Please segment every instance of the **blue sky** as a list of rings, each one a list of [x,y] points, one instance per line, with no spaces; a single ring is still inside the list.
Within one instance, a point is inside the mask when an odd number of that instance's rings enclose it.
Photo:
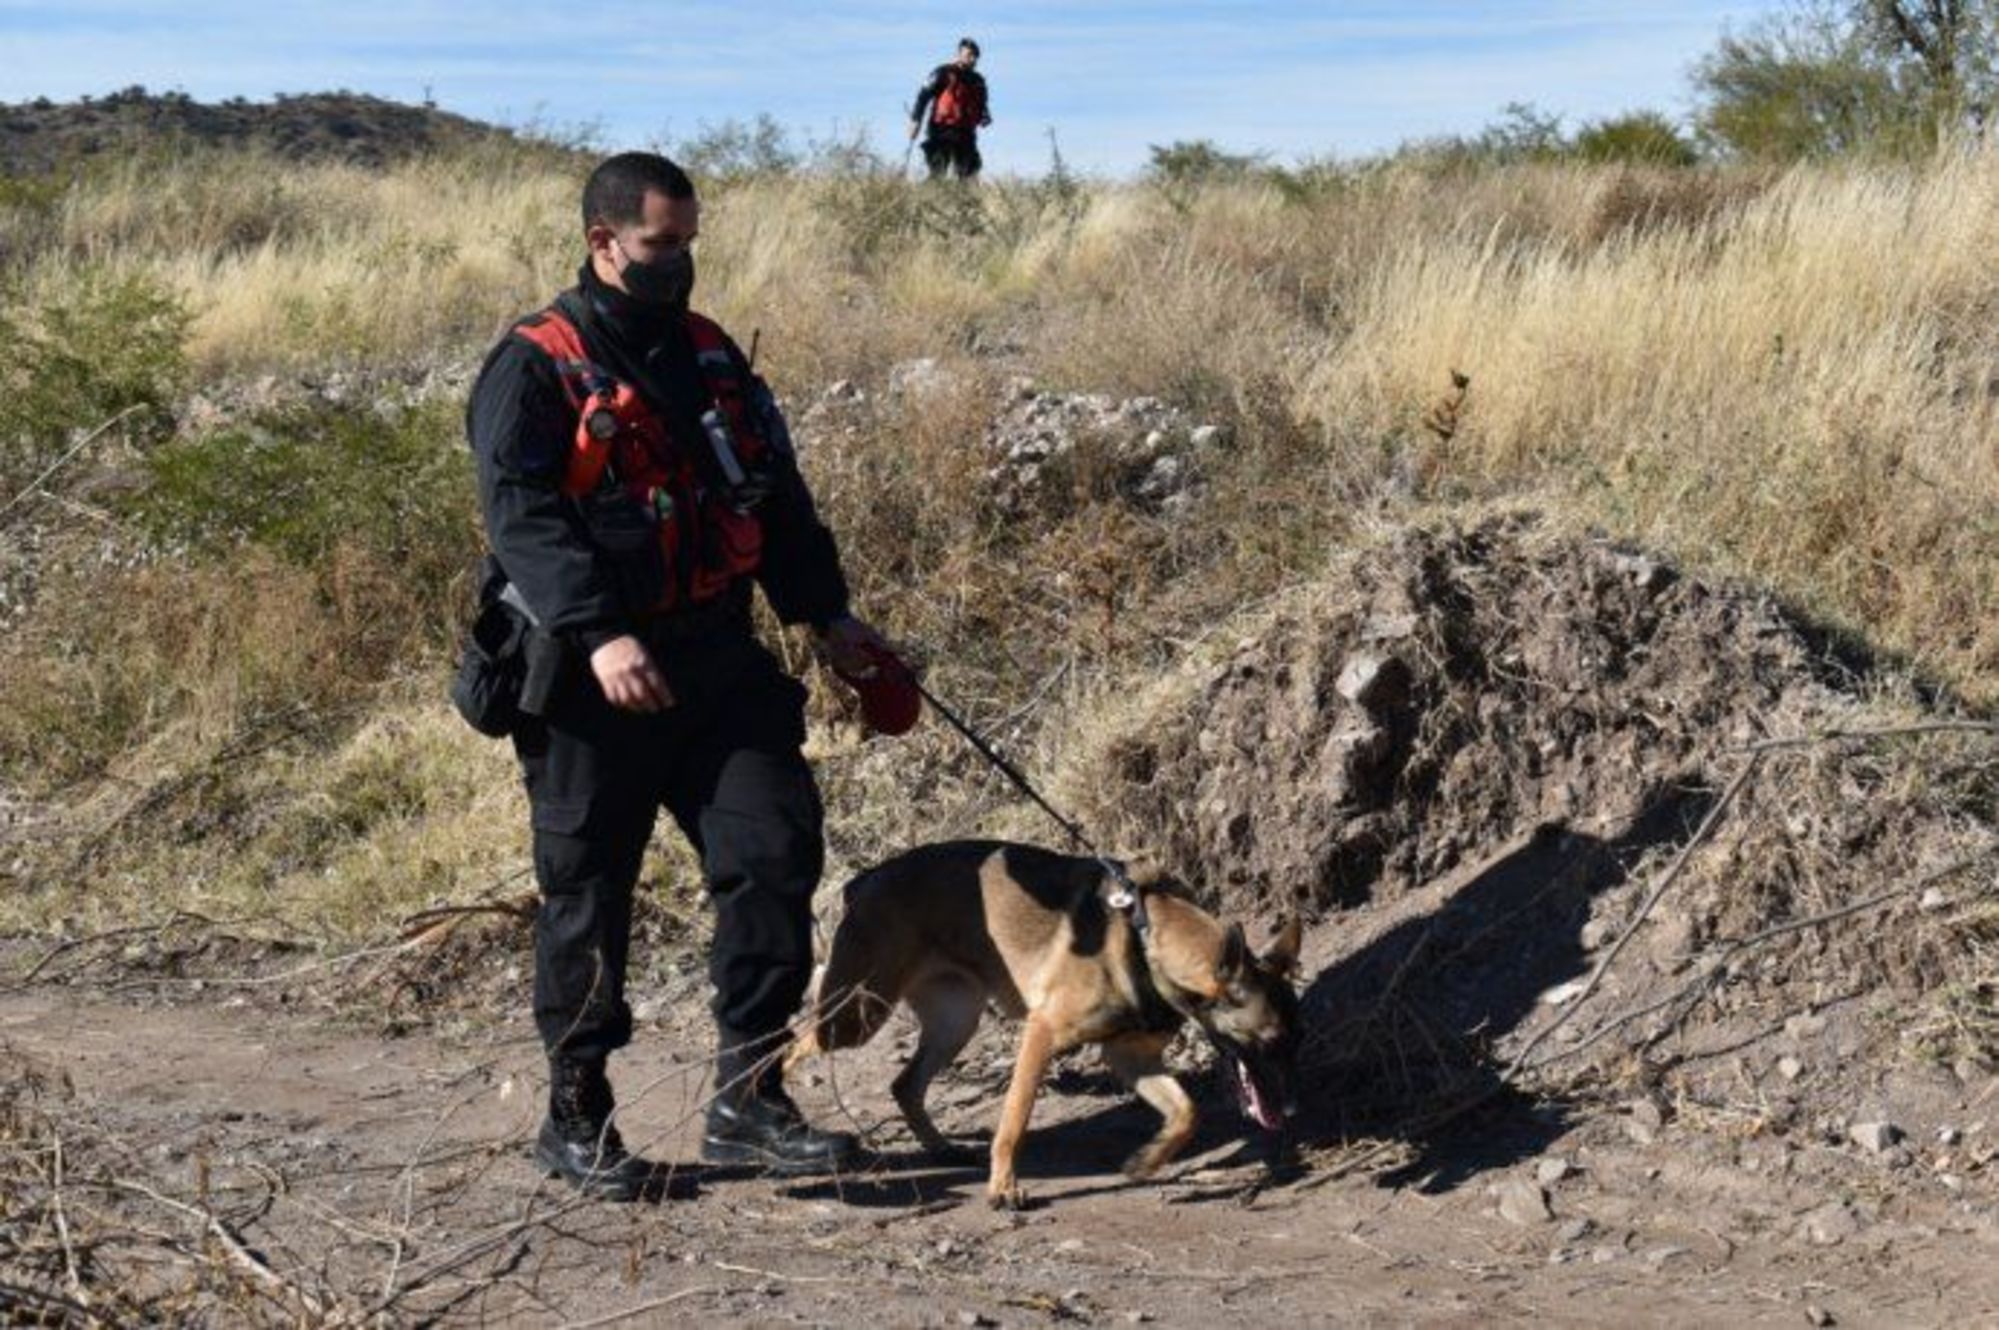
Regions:
[[[606,147],[637,146],[762,112],[818,138],[868,128],[880,148],[899,145],[903,111],[921,78],[968,31],[982,42],[996,120],[983,145],[991,167],[1035,173],[1046,167],[1051,126],[1071,164],[1097,173],[1129,172],[1145,163],[1148,145],[1198,137],[1284,161],[1307,155],[1368,153],[1410,138],[1477,130],[1510,101],[1527,101],[1576,121],[1643,106],[1683,114],[1689,66],[1730,22],[1739,27],[1776,7],[1777,0],[1420,0],[1348,3],[1131,0],[870,4],[833,0],[797,4],[526,0],[0,0],[0,102],[100,94],[135,83],[207,99],[344,88],[415,102],[429,91],[443,107],[483,119],[597,129]]]

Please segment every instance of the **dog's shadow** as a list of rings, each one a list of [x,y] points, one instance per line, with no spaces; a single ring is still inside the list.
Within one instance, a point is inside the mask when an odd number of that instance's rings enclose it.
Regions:
[[[1360,1139],[1402,1141],[1405,1161],[1380,1176],[1382,1184],[1439,1192],[1539,1153],[1568,1129],[1571,1111],[1559,1101],[1528,1097],[1499,1079],[1505,1060],[1497,1051],[1527,1019],[1548,990],[1586,974],[1592,962],[1580,938],[1594,898],[1623,884],[1647,852],[1685,843],[1716,797],[1711,790],[1668,787],[1653,790],[1621,834],[1608,839],[1557,827],[1543,827],[1468,874],[1432,912],[1403,922],[1317,973],[1300,997],[1307,1042],[1301,1055],[1302,1112],[1294,1127],[1301,1145],[1332,1146]]]
[[[1067,1089],[1074,1094],[1078,1081],[1089,1081],[1087,1092],[1111,1099],[1103,1109],[1033,1127],[1023,1143],[1019,1163],[1021,1179],[1030,1194],[1029,1209],[1037,1208],[1036,1184],[1095,1179],[1101,1184],[1080,1190],[1062,1187],[1058,1199],[1070,1200],[1104,1191],[1150,1184],[1122,1176],[1124,1163],[1159,1129],[1158,1115],[1132,1097],[1106,1072],[1099,1083],[1094,1077],[1071,1077]],[[793,1198],[835,1201],[852,1207],[897,1209],[957,1204],[982,1198],[988,1175],[987,1139],[982,1136],[962,1138],[970,1151],[964,1159],[941,1163],[913,1145],[879,1150],[863,1166],[842,1175],[796,1181],[786,1188]],[[1185,1153],[1190,1158],[1237,1143],[1244,1148],[1222,1164],[1230,1167],[1245,1160],[1272,1163],[1260,1142],[1243,1142],[1238,1125],[1229,1111],[1206,1112]]]

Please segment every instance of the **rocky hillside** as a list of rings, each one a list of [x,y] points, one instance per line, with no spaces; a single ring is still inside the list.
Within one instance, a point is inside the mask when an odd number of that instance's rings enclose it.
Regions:
[[[45,98],[0,106],[0,175],[39,175],[79,160],[167,144],[189,144],[218,148],[255,146],[271,148],[293,160],[332,160],[381,165],[431,151],[514,137],[514,132],[437,109],[434,105],[415,106],[346,91],[279,96],[265,103],[236,98],[218,103],[202,103],[181,92],[152,93],[136,85],[105,97],[58,104]]]

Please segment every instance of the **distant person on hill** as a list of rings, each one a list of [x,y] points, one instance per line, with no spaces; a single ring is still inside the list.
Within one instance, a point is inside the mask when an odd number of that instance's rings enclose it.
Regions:
[[[955,59],[936,68],[918,92],[911,114],[908,137],[914,142],[922,131],[927,111],[930,129],[922,145],[930,176],[935,179],[948,172],[963,180],[978,176],[983,164],[977,145],[977,131],[991,123],[986,81],[975,69],[981,53],[978,43],[968,36],[960,40]]]
[[[633,152],[602,161],[582,191],[582,235],[588,250],[575,286],[515,325],[489,354],[471,394],[467,423],[491,558],[475,641],[527,642],[513,686],[518,706],[460,707],[482,731],[510,733],[525,779],[540,900],[534,933],[534,1016],[550,1062],[550,1099],[534,1156],[548,1172],[599,1198],[635,1200],[652,1169],[627,1153],[615,1127],[606,1059],[633,1034],[625,983],[635,886],[659,810],[664,806],[697,853],[716,915],[708,962],[717,1034],[717,1084],[701,1146],[702,1158],[792,1173],[835,1170],[858,1153],[854,1136],[811,1126],[788,1097],[772,1064],[812,973],[810,902],[823,867],[822,803],[803,755],[805,690],[758,640],[751,621],[754,584],[783,623],[809,625],[828,664],[847,677],[875,678],[900,666],[876,631],[853,615],[834,539],[817,515],[772,392],[721,327],[689,309],[700,209],[690,177],[664,156]],[[480,636],[496,615],[506,626]]]

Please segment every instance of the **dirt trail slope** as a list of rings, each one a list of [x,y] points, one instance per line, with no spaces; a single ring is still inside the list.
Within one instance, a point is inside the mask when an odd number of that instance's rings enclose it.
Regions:
[[[166,1313],[282,1320],[303,1293],[331,1312],[390,1303],[396,1316],[502,1323],[584,1322],[641,1308],[707,1323],[923,1325],[1252,1321],[1302,1323],[1804,1324],[1810,1306],[1851,1325],[1985,1320],[1999,1310],[1999,1228],[1990,1209],[1944,1196],[1870,1197],[1847,1181],[1762,1177],[1690,1160],[1672,1133],[1640,1146],[1607,1119],[1580,1124],[1488,1114],[1442,1147],[1463,1184],[1390,1186],[1361,1175],[1323,1186],[1268,1184],[1227,1108],[1215,1102],[1201,1150],[1163,1186],[1127,1185],[1115,1165],[1150,1125],[1083,1062],[1061,1072],[1039,1115],[1025,1165],[1040,1206],[1015,1217],[982,1206],[977,1172],[929,1169],[888,1124],[879,1167],[839,1181],[804,1183],[686,1173],[698,1194],[637,1207],[573,1206],[535,1175],[521,1145],[534,1121],[537,1059],[524,1021],[465,1040],[377,1038],[243,1005],[126,1005],[55,993],[0,1000],[0,1033],[9,1051],[65,1078],[32,1099],[63,1125],[70,1230],[80,1245],[141,1222],[210,1255],[214,1271],[158,1266],[121,1292]],[[662,1159],[690,1159],[699,1071],[669,1057],[689,1045],[652,1029],[617,1071],[628,1098],[626,1133]],[[1007,1051],[1002,1033],[987,1032],[940,1095],[946,1129],[975,1131],[994,1117]],[[843,1097],[863,1124],[887,1123],[888,1041],[837,1065]],[[194,1215],[119,1189],[122,1182],[210,1210],[284,1282],[267,1284],[225,1258]],[[0,1284],[29,1282],[20,1248],[50,1241],[19,1209],[7,1223]],[[815,1112],[838,1113],[824,1084],[804,1091]]]

